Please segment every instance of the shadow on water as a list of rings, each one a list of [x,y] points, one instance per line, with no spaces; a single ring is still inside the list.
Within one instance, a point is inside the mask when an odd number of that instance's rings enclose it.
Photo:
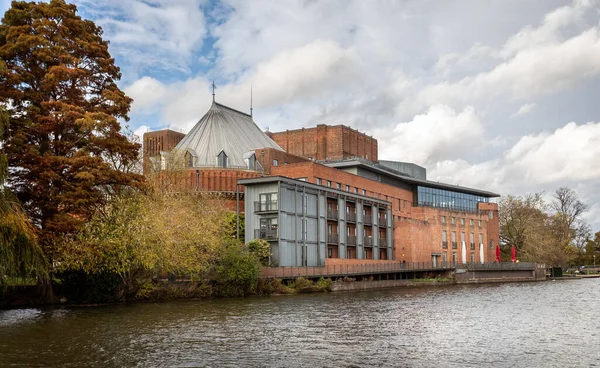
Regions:
[[[339,293],[127,304],[82,308],[38,308],[0,311],[0,366],[46,367],[127,366],[235,367],[239,366],[392,367],[466,367],[470,366],[509,367],[590,367],[600,361],[600,325],[598,315],[600,304],[600,279],[578,281],[468,286],[436,286]]]

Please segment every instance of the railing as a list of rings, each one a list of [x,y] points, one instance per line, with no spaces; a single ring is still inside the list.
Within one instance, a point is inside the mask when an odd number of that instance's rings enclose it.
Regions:
[[[443,249],[447,249],[448,247],[448,242],[446,241],[442,241],[442,247]]]
[[[338,213],[337,209],[333,209],[329,210],[328,208],[327,213],[327,218],[330,219],[337,220],[339,216],[338,217]]]
[[[346,213],[346,221],[351,222],[356,222],[356,213]]]
[[[387,225],[387,219],[385,218],[378,218],[378,225],[381,227],[386,227]]]
[[[499,263],[495,262],[493,263],[483,263],[485,264],[477,263],[470,263],[462,265],[459,265],[459,267],[467,268],[469,270],[532,270],[536,269],[536,263],[528,262],[520,262],[516,263],[508,262],[503,262]]]
[[[262,202],[257,201],[255,202],[254,203],[254,211],[257,212],[273,212],[278,210],[278,202],[276,201]]]
[[[424,262],[420,263],[403,263],[395,261],[387,261],[383,263],[346,264],[340,265],[331,265],[318,267],[266,267],[262,269],[262,277],[267,278],[285,278],[308,277],[337,277],[378,274],[399,272],[447,270],[455,269],[448,263],[439,262],[436,264]]]
[[[457,242],[454,242],[453,240],[452,245],[452,249],[457,249]]]
[[[348,237],[347,235],[347,239],[346,243],[348,244],[355,245],[357,244],[357,238],[358,237],[354,236],[349,235]]]
[[[254,236],[257,239],[273,240],[277,240],[278,238],[278,230],[276,229],[255,229]]]
[[[366,246],[372,247],[373,245],[373,238],[369,236],[363,238],[363,245]]]
[[[364,225],[372,225],[373,223],[371,214],[367,214],[363,216],[363,221]]]
[[[379,247],[387,247],[387,238],[385,237],[380,237],[379,240]]]
[[[338,234],[330,233],[332,234],[328,234],[328,243],[339,243],[339,234]]]

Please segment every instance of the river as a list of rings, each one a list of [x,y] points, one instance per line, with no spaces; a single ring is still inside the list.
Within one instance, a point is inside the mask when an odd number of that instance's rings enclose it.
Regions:
[[[0,367],[274,367],[589,367],[600,367],[600,279],[469,286],[445,285],[342,293],[147,303],[78,308],[37,308],[0,311]]]

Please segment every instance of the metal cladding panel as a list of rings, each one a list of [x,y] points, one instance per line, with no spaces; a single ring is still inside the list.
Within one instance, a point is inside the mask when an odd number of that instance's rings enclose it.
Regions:
[[[296,235],[299,239],[301,237],[301,233],[300,228],[296,229],[294,224],[295,220],[295,215],[286,213],[281,213],[280,222],[279,226],[280,238],[289,241],[293,241],[296,239]],[[297,234],[296,233],[297,230]]]
[[[293,212],[295,211],[294,198],[294,190],[289,188],[282,188],[282,191],[280,201],[281,204],[280,209],[283,211],[289,212]]]
[[[254,122],[251,116],[217,103],[213,102],[211,108],[177,145],[174,149],[180,151],[191,150],[195,155],[195,166],[216,166],[216,156],[222,151],[228,156],[228,167],[245,167],[244,153],[261,148],[272,148],[282,151],[284,150],[267,136]]]
[[[279,244],[280,244],[279,249],[279,257],[280,261],[279,266],[295,266],[294,249],[295,245],[293,241],[289,241],[281,240]]]
[[[306,194],[307,200],[307,215],[313,216],[317,216],[317,195],[315,194]]]

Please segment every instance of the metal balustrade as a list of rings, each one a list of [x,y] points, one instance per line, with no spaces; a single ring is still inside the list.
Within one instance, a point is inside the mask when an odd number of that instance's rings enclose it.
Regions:
[[[278,211],[278,203],[277,201],[273,201],[263,202],[255,201],[254,204],[254,211],[257,212],[273,212]]]
[[[414,271],[448,271],[456,269],[465,269],[469,271],[482,271],[525,270],[532,271],[538,268],[545,268],[545,265],[525,262],[519,263],[488,263],[482,264],[478,263],[456,264],[449,262],[437,262],[436,264],[429,262],[407,263],[403,263],[394,261],[352,264],[330,265],[319,267],[266,267],[262,269],[262,278],[269,278],[326,277],[340,277],[365,276],[377,274],[409,272]]]

